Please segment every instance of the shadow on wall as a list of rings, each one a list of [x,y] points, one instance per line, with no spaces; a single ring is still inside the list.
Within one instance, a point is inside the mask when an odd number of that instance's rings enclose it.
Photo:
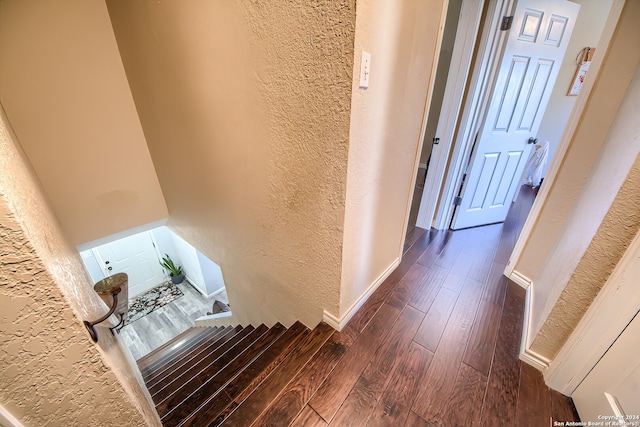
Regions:
[[[142,232],[128,233],[121,233],[101,239],[78,247],[85,266],[93,281],[97,282],[108,276],[121,272],[127,273],[129,277],[129,299],[169,280],[167,274],[160,265],[160,259],[167,254],[178,265],[182,266],[187,280],[204,296],[211,297],[226,290],[222,272],[219,266],[165,226],[158,226]]]

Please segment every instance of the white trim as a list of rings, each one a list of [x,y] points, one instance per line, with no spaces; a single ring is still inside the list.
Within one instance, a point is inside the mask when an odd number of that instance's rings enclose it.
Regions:
[[[550,387],[570,396],[612,344],[622,332],[640,309],[640,295],[638,291],[637,278],[640,274],[640,232],[635,237],[579,323],[551,363],[549,369],[545,374],[545,381]]]
[[[509,275],[518,263],[527,242],[537,221],[538,216],[546,203],[549,192],[559,172],[577,127],[581,120],[583,111],[590,99],[591,90],[597,81],[600,68],[604,60],[620,16],[625,0],[614,0],[606,23],[598,43],[598,52],[590,66],[589,73],[593,78],[586,79],[572,111],[545,178],[545,185],[541,186],[533,205],[520,233],[508,262],[505,274]]]
[[[18,420],[7,410],[1,405],[0,406],[0,425],[8,427],[23,427],[23,424]]]
[[[435,134],[440,137],[440,144],[433,146],[430,164],[425,181],[425,185],[419,207],[416,226],[427,229],[431,228],[438,199],[445,175],[447,163],[452,144],[454,134],[461,109],[464,92],[468,78],[483,8],[483,2],[475,0],[463,0],[460,13],[448,75],[442,102],[442,107]]]
[[[237,323],[234,318],[231,310],[227,312],[223,312],[210,315],[204,315],[194,320],[196,327],[205,327],[228,326]]]
[[[505,277],[506,275],[509,279],[523,288],[526,289],[530,288],[532,281],[531,279],[519,272],[514,270],[514,271],[507,275],[506,270],[505,273]]]
[[[473,71],[466,102],[463,111],[457,131],[457,136],[453,143],[453,151],[442,190],[441,200],[437,207],[433,227],[437,229],[447,229],[453,215],[453,199],[459,189],[466,161],[469,157],[472,144],[481,122],[485,115],[486,104],[492,91],[496,65],[499,61],[499,56],[505,33],[499,30],[499,23],[512,3],[512,0],[490,0],[487,11],[487,21],[482,32],[480,45],[475,59],[476,65]]]
[[[325,309],[323,313],[323,321],[338,331],[341,331],[342,329],[373,293],[387,278],[398,266],[400,263],[400,257],[398,257],[369,287],[365,293],[356,301],[352,305],[341,317],[337,317]]]
[[[530,334],[532,309],[532,301],[533,285],[531,281],[529,281],[529,286],[525,288],[526,290],[524,313],[523,326],[519,359],[540,371],[544,372],[549,367],[550,360],[543,356],[531,350]],[[526,276],[520,275],[521,278]]]
[[[207,293],[206,295],[206,290],[201,289],[196,283],[196,282],[189,277],[185,274],[185,281],[191,286],[195,289],[202,295],[206,297],[208,297]],[[171,280],[170,276],[169,279],[170,280]]]
[[[223,286],[222,287],[215,291],[210,294],[207,295],[207,298],[212,298],[217,295],[221,293],[227,289]]]
[[[432,63],[423,110],[423,114],[418,142],[414,160],[413,171],[414,171],[409,190],[406,206],[403,230],[398,250],[401,258],[406,238],[416,186],[417,176],[426,130],[429,111],[436,79],[439,56],[437,56]],[[447,14],[448,4],[449,0],[444,0],[442,7],[439,24],[439,29],[437,35],[436,45],[434,51],[440,52],[442,45]]]
[[[80,252],[118,240],[127,237],[147,231],[152,231],[152,230],[166,225],[168,218],[155,221],[135,227],[116,233],[76,246],[77,251]]]

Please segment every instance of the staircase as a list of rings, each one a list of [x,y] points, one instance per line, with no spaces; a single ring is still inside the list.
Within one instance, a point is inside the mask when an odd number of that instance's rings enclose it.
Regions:
[[[245,327],[191,328],[151,353],[138,360],[138,364],[164,426],[250,426],[266,411],[277,412],[279,408],[271,408],[278,396],[305,365],[333,334],[334,330],[323,322],[312,330],[297,322],[288,329],[278,323],[271,328],[261,325],[256,328],[249,326]]]

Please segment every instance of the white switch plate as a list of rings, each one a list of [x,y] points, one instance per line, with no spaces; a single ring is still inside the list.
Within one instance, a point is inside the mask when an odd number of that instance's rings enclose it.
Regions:
[[[359,86],[361,88],[368,88],[369,84],[370,73],[371,65],[371,54],[362,50],[361,59],[360,81]]]

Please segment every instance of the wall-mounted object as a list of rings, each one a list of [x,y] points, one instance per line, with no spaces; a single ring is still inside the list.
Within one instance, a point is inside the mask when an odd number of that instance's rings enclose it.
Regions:
[[[567,96],[576,96],[579,94],[586,77],[587,72],[590,66],[595,50],[595,48],[586,47],[579,53],[576,59],[577,69],[568,92]]]
[[[94,326],[106,320],[114,313],[120,317],[120,322],[114,327],[110,328],[111,331],[123,327],[125,316],[128,310],[128,277],[126,273],[118,273],[97,282],[94,286],[94,289],[110,308],[106,314],[97,320],[93,321],[83,321],[84,324],[94,342],[98,342],[98,336]]]
[[[371,68],[371,54],[362,50],[361,57],[360,82],[359,85],[360,88],[368,88],[369,84],[369,80]]]

